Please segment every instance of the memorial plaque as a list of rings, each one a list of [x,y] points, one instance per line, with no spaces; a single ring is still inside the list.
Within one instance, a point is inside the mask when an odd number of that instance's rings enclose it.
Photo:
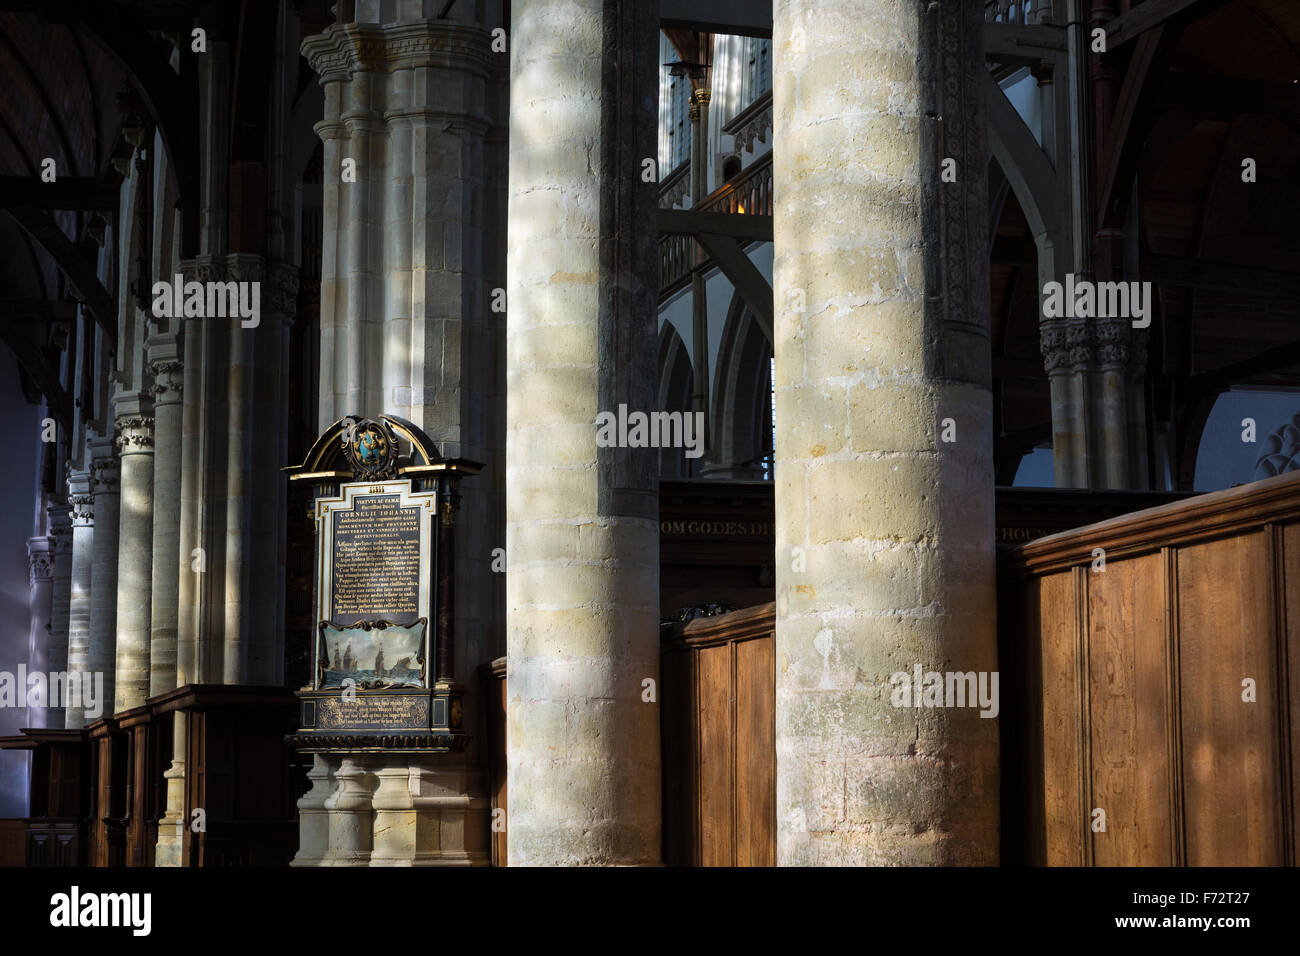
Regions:
[[[340,496],[318,500],[315,511],[318,525],[318,619],[339,628],[374,622],[408,624],[430,616],[431,539],[437,492],[412,492],[409,481],[344,483]],[[373,649],[366,653],[358,645],[355,669],[348,665],[344,670],[374,669]],[[412,668],[410,649],[397,649],[389,645],[390,664],[403,654]],[[423,648],[418,657],[427,658]]]

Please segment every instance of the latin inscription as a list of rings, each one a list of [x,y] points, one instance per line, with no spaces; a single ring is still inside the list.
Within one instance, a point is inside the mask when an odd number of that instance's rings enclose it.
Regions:
[[[422,509],[418,507],[400,507],[399,495],[358,495],[351,510],[333,512],[330,618],[337,626],[372,620],[410,621],[423,613],[419,607],[419,574]]]

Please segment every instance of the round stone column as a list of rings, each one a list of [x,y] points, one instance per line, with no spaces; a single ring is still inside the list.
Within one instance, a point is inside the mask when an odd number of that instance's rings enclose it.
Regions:
[[[73,680],[83,681],[80,675],[89,673],[89,654],[91,627],[91,610],[94,526],[93,497],[90,493],[92,482],[90,472],[73,472],[68,479],[68,500],[71,525],[71,573],[69,603],[68,653],[68,671]],[[70,703],[65,712],[65,728],[79,729],[85,726],[85,701],[79,698],[74,705]]]
[[[894,706],[894,673],[960,672],[996,672],[993,491],[987,268],[983,25],[980,4],[897,0],[775,0],[774,167],[777,584],[776,695],[778,861],[782,864],[986,864],[998,861],[998,723],[973,707]],[[957,174],[955,183],[941,180],[945,164]]]
[[[616,0],[524,0],[512,6],[507,322],[507,761],[510,786],[508,841],[510,865],[658,863],[661,859],[658,704],[641,699],[646,680],[658,681],[658,607],[657,450],[598,447],[596,421],[600,411],[655,409],[656,184],[642,182],[643,160],[654,157],[658,22],[655,5]]]
[[[177,624],[179,575],[191,572],[189,562],[180,561],[180,515],[181,445],[183,366],[177,357],[179,345],[177,336],[160,336],[151,342],[154,412],[152,571],[150,622],[150,697],[176,689],[177,683]]]
[[[45,535],[27,539],[29,566],[29,605],[30,617],[27,666],[28,674],[45,674],[46,686],[45,695],[39,706],[28,706],[30,684],[17,687],[21,705],[28,708],[24,726],[45,728],[52,725],[49,721],[49,687],[51,622],[55,555],[52,536]]]
[[[118,548],[120,499],[119,486],[119,464],[111,436],[93,438],[88,442],[92,463],[95,530],[92,553],[90,631],[87,661],[92,684],[102,683],[103,697],[86,704],[84,717],[87,724],[113,714],[115,671]]]
[[[153,481],[154,419],[149,415],[129,414],[118,417],[116,424],[116,437],[121,463],[121,477],[117,577],[117,620],[114,713],[140,705],[148,698],[150,685],[149,658],[153,514]]]

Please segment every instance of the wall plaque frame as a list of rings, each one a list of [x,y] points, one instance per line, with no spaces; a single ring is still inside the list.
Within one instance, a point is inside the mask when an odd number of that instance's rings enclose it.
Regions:
[[[316,440],[301,465],[288,467],[289,480],[312,490],[311,511],[316,537],[313,609],[317,623],[311,636],[312,675],[310,684],[298,692],[301,706],[300,730],[286,738],[291,747],[307,752],[348,752],[402,749],[417,752],[462,751],[469,742],[463,724],[462,688],[455,682],[454,531],[460,479],[480,472],[481,463],[440,457],[427,435],[413,423],[389,414],[373,419],[350,415],[332,424]]]

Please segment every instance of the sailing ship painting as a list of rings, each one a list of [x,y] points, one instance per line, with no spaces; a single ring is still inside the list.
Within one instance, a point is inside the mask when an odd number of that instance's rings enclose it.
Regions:
[[[397,625],[384,622],[340,628],[326,622],[321,623],[322,657],[321,688],[343,687],[345,680],[351,679],[356,687],[363,689],[380,689],[422,686],[421,675],[425,619],[421,618],[409,625]]]

